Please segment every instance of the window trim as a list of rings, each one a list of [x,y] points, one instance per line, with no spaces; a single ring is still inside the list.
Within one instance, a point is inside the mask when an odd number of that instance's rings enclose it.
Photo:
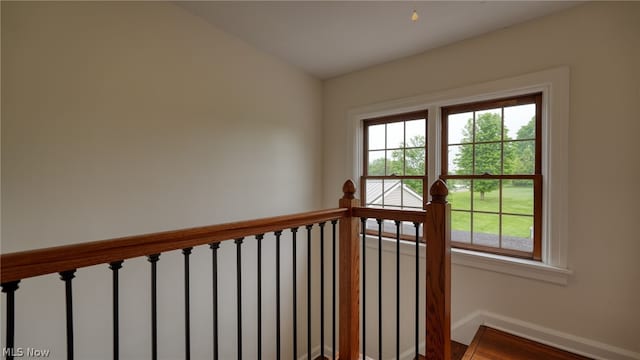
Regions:
[[[468,102],[539,92],[543,92],[542,121],[542,150],[543,184],[543,226],[542,261],[538,262],[477,252],[453,249],[452,263],[456,264],[546,281],[540,273],[560,278],[553,283],[565,283],[572,272],[567,269],[568,229],[568,131],[569,117],[570,71],[568,67],[558,67],[537,72],[450,89],[366,105],[348,110],[346,115],[347,149],[351,149],[352,157],[347,156],[345,164],[345,174],[350,175],[355,179],[360,179],[362,166],[362,119],[391,115],[395,113],[415,111],[426,108],[431,113],[427,128],[430,134],[440,134],[440,116],[439,107]],[[439,156],[429,158],[427,170],[430,185],[435,180],[434,175],[440,173]],[[428,142],[428,153],[437,154],[436,149],[441,147],[439,136],[435,136],[435,141]]]

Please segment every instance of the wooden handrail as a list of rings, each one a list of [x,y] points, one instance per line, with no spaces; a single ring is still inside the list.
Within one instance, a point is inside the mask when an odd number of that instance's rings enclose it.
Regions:
[[[348,215],[350,209],[342,208],[316,211],[215,225],[198,227],[97,241],[33,250],[4,254],[0,255],[0,284],[32,277],[116,261],[158,253],[175,250],[260,234],[343,218]]]
[[[340,219],[339,268],[339,352],[341,360],[354,360],[359,358],[360,260],[359,238],[361,217],[424,223],[423,237],[426,243],[426,359],[431,360],[445,360],[450,358],[450,292],[451,262],[450,237],[451,209],[446,200],[448,192],[445,183],[438,179],[429,190],[433,200],[427,204],[425,211],[394,210],[359,207],[359,200],[355,198],[355,184],[349,180],[343,186],[344,196],[340,199],[338,208],[296,214],[133,236],[0,255],[0,283],[5,284],[27,278],[159,253],[229,240]]]
[[[352,210],[352,216],[357,218],[382,219],[387,220],[402,221],[418,223],[425,223],[426,213],[424,210],[403,210],[379,208],[354,207]]]

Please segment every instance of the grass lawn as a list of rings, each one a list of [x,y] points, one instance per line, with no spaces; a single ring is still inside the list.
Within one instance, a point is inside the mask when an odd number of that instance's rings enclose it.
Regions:
[[[525,238],[530,238],[530,229],[533,225],[533,186],[514,186],[506,182],[502,189],[502,213],[510,213],[519,215],[500,215],[500,193],[498,189],[485,193],[482,200],[480,192],[473,192],[473,209],[471,202],[471,193],[468,187],[456,189],[451,185],[448,200],[452,206],[452,229],[469,232],[471,225],[471,216],[474,216],[474,232],[493,234],[499,234],[500,216],[502,216],[502,236],[511,236]],[[466,210],[491,212],[495,214],[461,212],[456,210]]]

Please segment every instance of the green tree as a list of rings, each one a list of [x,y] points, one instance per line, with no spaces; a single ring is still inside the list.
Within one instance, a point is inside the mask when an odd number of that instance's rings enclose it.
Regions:
[[[405,165],[406,175],[425,175],[425,151],[426,141],[425,137],[421,135],[417,135],[410,139],[406,149],[405,150]]]
[[[403,143],[400,145],[404,148],[404,159],[403,156],[403,150],[397,149],[392,152],[392,168],[395,174],[403,174],[403,164],[404,166],[404,175],[425,175],[425,150],[426,140],[424,136],[418,135],[409,139],[408,144]],[[403,181],[407,186],[417,193],[422,195],[422,188],[423,184],[421,180],[408,179]]]
[[[520,141],[513,144],[518,155],[514,159],[514,173],[521,174],[533,174],[535,161],[535,145],[534,141]],[[517,133],[517,140],[524,140],[535,139],[535,117],[531,117],[533,118],[525,125],[520,128]],[[528,184],[528,182],[514,181],[514,185],[521,185]]]
[[[376,176],[387,175],[403,175],[403,162],[402,155],[398,156],[394,153],[400,150],[395,150],[392,153],[392,158],[385,162],[385,158],[379,158],[370,162],[368,166],[368,175]]]
[[[408,145],[402,142],[400,146],[404,149],[396,149],[391,152],[391,158],[387,160],[385,164],[385,158],[379,158],[369,163],[368,170],[369,175],[425,175],[425,152],[424,148],[426,143],[425,137],[418,135],[408,140]],[[423,185],[421,180],[408,179],[403,182],[418,194],[422,194],[422,187]],[[386,164],[386,174],[385,171],[385,166]]]
[[[368,175],[384,175],[385,173],[385,159],[383,158],[379,158],[369,163],[368,168]]]
[[[535,117],[536,116],[532,117],[528,123],[520,128],[517,133],[517,139],[534,139],[535,137]]]
[[[463,142],[466,143],[476,142],[475,147],[471,145],[462,146],[460,151],[454,159],[454,163],[458,168],[457,174],[497,174],[506,173],[511,173],[515,165],[515,155],[513,146],[509,143],[501,143],[502,137],[502,122],[499,114],[491,113],[484,113],[477,117],[474,130],[473,119],[469,119],[463,130]],[[499,182],[495,180],[474,181],[474,191],[480,192],[480,199],[484,200],[484,194],[497,189]],[[501,151],[501,145],[504,144],[504,156]],[[505,134],[504,140],[510,140]],[[474,161],[474,147],[475,149],[475,164]]]

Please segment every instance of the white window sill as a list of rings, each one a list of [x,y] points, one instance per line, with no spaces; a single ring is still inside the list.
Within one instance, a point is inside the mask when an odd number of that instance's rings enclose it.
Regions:
[[[516,258],[505,256],[454,248],[452,251],[452,264],[460,265],[470,267],[537,280],[563,285],[567,285],[569,277],[572,275],[572,271],[568,269],[553,266],[536,261]]]
[[[572,271],[568,269],[553,266],[536,261],[516,258],[505,256],[460,249],[452,248],[452,264],[464,266],[531,279],[562,285],[567,285],[569,277],[572,275]],[[406,256],[415,256],[415,242],[400,240],[400,254]],[[386,252],[395,253],[396,249],[396,240],[383,237],[382,246],[382,250]],[[378,242],[376,236],[366,235],[367,247],[376,250],[378,249]],[[420,258],[425,258],[424,244],[420,244]]]

